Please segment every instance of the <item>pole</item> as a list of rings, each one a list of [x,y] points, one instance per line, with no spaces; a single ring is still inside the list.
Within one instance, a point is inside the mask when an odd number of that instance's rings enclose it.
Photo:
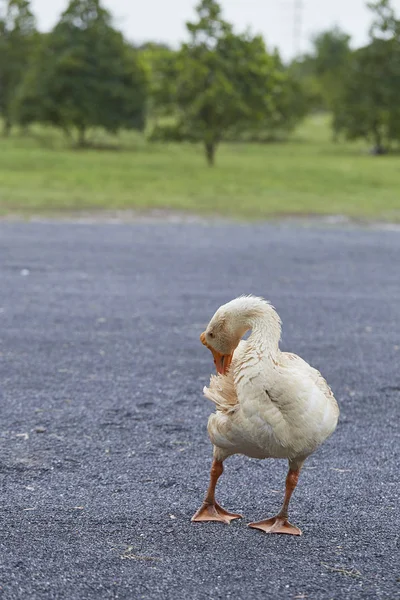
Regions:
[[[303,15],[303,0],[294,0],[294,9],[293,32],[293,49],[295,57],[299,57],[301,50],[302,35]]]

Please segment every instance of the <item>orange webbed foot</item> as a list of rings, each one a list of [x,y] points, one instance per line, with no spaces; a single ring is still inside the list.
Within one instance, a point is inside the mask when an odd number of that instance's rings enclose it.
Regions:
[[[227,511],[217,503],[213,504],[203,503],[200,509],[194,515],[191,520],[193,522],[198,522],[217,521],[222,522],[229,525],[232,520],[242,518],[242,515],[234,513],[231,513]]]
[[[275,533],[293,535],[299,536],[303,534],[300,529],[293,525],[284,517],[277,516],[269,519],[258,522],[249,523],[248,527],[259,529],[266,533]]]

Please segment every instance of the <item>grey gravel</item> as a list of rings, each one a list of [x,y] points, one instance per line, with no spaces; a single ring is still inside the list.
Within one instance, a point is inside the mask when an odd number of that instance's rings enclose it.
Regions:
[[[212,599],[305,598],[312,599],[399,598],[399,511],[400,291],[400,233],[347,228],[185,223],[88,224],[4,222],[0,224],[0,363],[1,374],[0,469],[1,482],[0,597],[6,599]],[[210,353],[199,343],[199,335],[217,306],[242,293],[260,294],[273,301],[284,322],[282,348],[299,354],[324,373],[341,406],[341,419],[335,435],[307,462],[292,502],[291,521],[303,529],[303,537],[270,536],[247,528],[245,523],[275,514],[282,500],[286,466],[284,461],[258,461],[240,457],[229,458],[217,492],[219,501],[228,509],[244,513],[245,520],[230,524],[192,524],[189,519],[201,503],[207,484],[212,453],[205,426],[212,407],[201,395],[213,366]]]

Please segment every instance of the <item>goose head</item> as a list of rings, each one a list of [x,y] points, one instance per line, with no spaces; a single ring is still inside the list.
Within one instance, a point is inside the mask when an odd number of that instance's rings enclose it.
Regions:
[[[271,305],[263,299],[255,296],[241,296],[220,307],[216,312],[200,337],[201,342],[212,352],[217,372],[221,374],[226,374],[232,362],[233,354],[241,339],[247,331],[254,328],[262,322],[268,331],[266,335],[271,337],[278,345],[280,337],[280,319]]]

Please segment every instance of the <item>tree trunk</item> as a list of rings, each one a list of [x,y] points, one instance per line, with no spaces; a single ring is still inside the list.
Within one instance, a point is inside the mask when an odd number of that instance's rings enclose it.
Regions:
[[[72,144],[73,144],[73,136],[71,133],[70,129],[67,127],[61,126],[63,127],[61,127],[64,134],[66,140]]]
[[[205,145],[205,149],[207,162],[209,167],[213,167],[215,163],[215,156],[216,146],[215,142],[206,142]]]
[[[4,137],[8,137],[10,135],[11,131],[12,124],[10,119],[6,116],[4,119],[3,130],[3,135]]]
[[[85,147],[86,143],[86,127],[83,125],[78,128],[78,147],[81,148]]]
[[[381,155],[386,153],[385,147],[383,145],[381,131],[380,133],[379,129],[377,125],[374,129],[374,139],[375,145],[372,152],[375,155]]]

